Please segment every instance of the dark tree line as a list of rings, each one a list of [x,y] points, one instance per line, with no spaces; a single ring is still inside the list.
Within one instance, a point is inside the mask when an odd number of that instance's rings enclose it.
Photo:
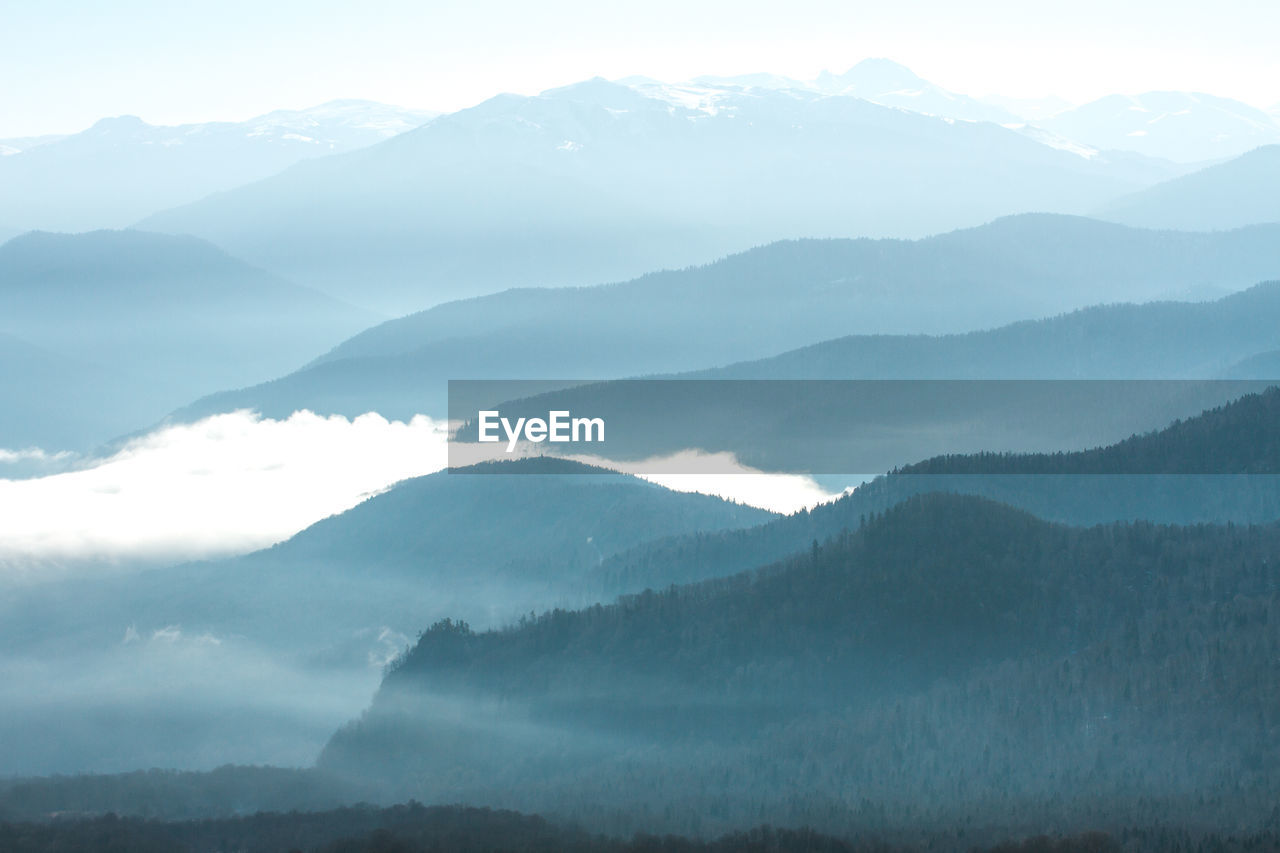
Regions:
[[[1116,833],[1086,832],[1066,836],[1041,834],[990,843],[973,843],[962,830],[923,836],[910,843],[888,842],[875,836],[839,838],[809,830],[761,826],[709,839],[641,833],[626,839],[597,835],[537,817],[507,811],[456,806],[428,807],[413,802],[388,808],[357,806],[321,812],[261,813],[243,817],[169,823],[109,814],[98,817],[40,823],[0,823],[0,848],[9,853],[400,853],[912,853],[916,851],[987,853],[1247,853],[1277,849],[1280,837],[1273,833],[1223,835],[1163,829],[1126,829]]]

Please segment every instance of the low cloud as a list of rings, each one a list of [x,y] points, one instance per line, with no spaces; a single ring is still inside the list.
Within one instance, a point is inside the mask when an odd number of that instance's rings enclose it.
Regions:
[[[617,462],[596,457],[578,456],[572,458],[629,473],[676,491],[703,493],[785,514],[789,514],[839,498],[844,492],[833,493],[807,475],[764,472],[741,463],[734,454],[726,452],[709,453],[697,450],[689,450],[670,455],[650,458],[636,462]]]
[[[184,560],[243,553],[279,542],[321,519],[346,510],[403,479],[439,471],[447,465],[446,424],[421,415],[408,422],[390,421],[375,413],[350,418],[299,412],[284,420],[270,420],[245,411],[213,416],[198,423],[168,426],[131,441],[109,457],[77,463],[76,469],[22,479],[0,479],[0,579],[20,582],[82,572],[127,570]],[[671,457],[666,465],[583,458],[590,462],[636,474],[675,490],[703,492],[784,513],[807,507],[835,497],[809,477],[758,472],[741,465],[732,455],[691,451]],[[41,450],[2,451],[1,461],[49,459]],[[654,476],[654,469],[683,472]]]
[[[61,451],[54,453],[49,453],[39,448],[28,448],[17,450],[0,448],[0,464],[7,465],[28,462],[59,462],[73,458],[76,455],[68,451]]]
[[[545,445],[521,441],[509,452],[504,444],[483,444],[472,442],[453,442],[448,449],[451,464],[458,467],[488,462],[501,462],[552,455],[633,475],[676,491],[703,493],[781,513],[788,514],[839,498],[845,491],[832,492],[807,475],[763,471],[743,464],[734,453],[724,451],[710,452],[698,449],[688,449],[635,461],[618,460],[599,455],[576,453],[557,454]],[[870,478],[856,477],[851,486]]]
[[[322,518],[343,511],[400,480],[442,469],[446,462],[444,425],[421,415],[408,422],[390,421],[376,414],[322,417],[304,410],[284,420],[268,420],[247,411],[218,415],[196,423],[165,427],[129,442],[113,455],[72,471],[27,479],[0,479],[0,566],[35,566],[46,575],[54,564],[80,561],[149,562],[207,557],[248,551],[275,543]]]

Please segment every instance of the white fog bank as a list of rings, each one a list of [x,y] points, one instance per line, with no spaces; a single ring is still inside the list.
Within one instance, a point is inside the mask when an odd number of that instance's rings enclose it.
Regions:
[[[0,566],[8,567],[10,577],[18,567],[40,565],[46,572],[60,561],[180,560],[246,552],[278,542],[320,519],[345,510],[402,479],[438,471],[446,465],[444,424],[420,415],[406,424],[369,413],[352,419],[339,416],[322,417],[303,410],[284,420],[267,420],[247,411],[218,415],[193,424],[167,426],[129,442],[112,455],[78,470],[29,479],[0,479]]]
[[[265,419],[254,413],[244,411],[213,416],[197,423],[167,426],[130,441],[107,458],[90,461],[73,470],[24,479],[0,479],[0,581],[36,580],[74,572],[124,569],[249,552],[282,541],[319,520],[344,511],[401,480],[442,470],[448,462],[446,423],[420,415],[407,422],[388,420],[374,412],[353,418],[298,412],[284,420]],[[731,454],[687,451],[663,459],[632,463],[586,457],[580,460],[638,475],[674,490],[701,492],[787,514],[837,497],[806,476],[757,472],[740,464]],[[44,453],[33,449],[20,452],[25,459]]]

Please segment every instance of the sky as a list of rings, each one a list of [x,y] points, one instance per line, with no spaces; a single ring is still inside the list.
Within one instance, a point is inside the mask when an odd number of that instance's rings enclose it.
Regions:
[[[1137,0],[864,2],[853,0],[614,0],[607,3],[558,0],[480,0],[464,3],[429,0],[226,0],[173,3],[168,0],[9,0],[0,12],[0,138],[81,130],[103,116],[133,114],[157,124],[243,119],[278,108],[299,108],[350,96],[418,108],[454,111],[500,92],[532,93],[598,75],[612,79],[637,74],[677,81],[700,75],[770,71],[809,80],[823,70],[843,71],[865,57],[883,56],[901,62],[941,86],[967,94],[1036,97],[1055,94],[1077,103],[1115,92],[1180,89],[1210,92],[1265,107],[1280,103],[1280,52],[1273,48],[1280,25],[1280,5],[1271,0]]]

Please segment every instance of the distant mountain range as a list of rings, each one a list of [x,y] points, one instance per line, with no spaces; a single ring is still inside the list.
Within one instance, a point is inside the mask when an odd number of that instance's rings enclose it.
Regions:
[[[863,60],[842,74],[823,72],[812,84],[817,90],[829,95],[849,95],[862,98],[887,106],[969,121],[986,121],[1002,124],[1017,121],[1017,116],[1006,110],[970,97],[950,92],[921,78],[901,64],[881,58]]]
[[[1240,102],[1201,93],[1173,92],[1150,92],[1135,96],[1112,95],[1042,120],[1039,124],[1056,133],[1104,149],[1129,150],[1153,157],[1182,162],[1208,161],[1236,156],[1259,146],[1280,143],[1280,124],[1264,111]]]
[[[948,90],[922,78],[903,65],[887,59],[873,58],[861,61],[843,73],[824,72],[809,82],[764,73],[695,79],[694,84],[715,87],[733,86],[814,91],[830,95],[852,96],[894,108],[965,121],[988,121],[1013,129],[1045,143],[1093,156],[1101,151],[1116,152],[1125,151],[1172,162],[1195,163],[1235,156],[1261,145],[1280,142],[1280,124],[1274,111],[1265,111],[1236,100],[1196,92],[1156,91],[1133,95],[1113,94],[1076,107],[1060,98],[1020,99],[995,96],[975,98]],[[620,82],[642,87],[658,82],[634,77]]]
[[[1106,219],[1142,227],[1193,230],[1221,230],[1234,228],[1246,223],[1280,222],[1280,145],[1274,144],[1259,148],[1232,160],[1164,182],[1112,202],[1100,209],[1099,215]]]
[[[214,213],[167,213],[149,228],[195,232],[271,270],[332,288],[347,300],[397,314],[451,298],[519,284],[583,284],[696,262],[774,239],[815,236],[920,236],[1028,210],[1082,213],[1119,195],[1184,172],[1189,164],[1230,157],[1280,140],[1280,125],[1272,114],[1229,99],[1185,91],[1114,95],[1074,108],[1060,99],[976,98],[946,90],[891,60],[874,58],[806,82],[764,72],[671,84],[640,77],[619,81],[648,104],[639,108],[620,92],[604,95],[597,80],[527,99],[505,96],[450,116],[451,129],[370,161],[283,181],[259,196],[281,214],[302,203],[288,197],[309,185],[339,208],[368,204],[360,185],[397,172],[425,201],[400,197],[384,214],[440,215],[431,230],[413,228],[357,249],[362,218],[316,217],[291,229],[317,228],[316,240],[330,245],[321,260],[304,253],[300,236],[275,249]],[[130,116],[106,118],[79,134],[0,139],[0,240],[30,229],[80,230],[131,225],[154,213],[273,176],[301,160],[363,148],[428,122],[434,114],[349,99],[302,110],[280,110],[246,121],[157,127]],[[473,215],[478,204],[496,221],[542,222],[544,239],[578,227],[577,266],[526,243],[504,246],[515,258],[504,268],[480,248],[432,236],[452,222],[440,212]],[[947,132],[901,117],[895,121],[847,108],[850,100],[950,122],[999,124],[1009,135],[969,127]],[[391,280],[377,290],[345,291],[339,274],[374,271]],[[1014,133],[1089,162],[1056,159],[1009,141]],[[869,158],[888,166],[901,192],[894,194],[864,165]],[[601,230],[611,221],[632,231],[630,246]],[[835,144],[831,134],[859,140],[855,151]],[[756,130],[748,136],[726,124],[731,117]],[[487,165],[522,164],[485,175]],[[547,100],[580,104],[569,112]],[[608,252],[595,245],[601,238],[614,241]],[[707,145],[728,156],[707,157]],[[674,107],[664,124],[655,116]]]
[[[363,101],[335,101],[306,110],[279,110],[242,122],[221,122],[157,127],[130,115],[103,119],[83,132],[63,137],[41,137],[1,142],[0,175],[0,240],[28,230],[78,231],[126,227],[149,213],[267,177],[299,161],[367,146],[427,122],[434,114]]]
[[[992,96],[977,98],[953,92],[918,76],[905,66],[882,57],[863,60],[841,74],[825,71],[811,82],[764,73],[698,78],[692,83],[715,88],[731,86],[814,91],[829,95],[852,96],[890,107],[959,120],[994,122],[1054,146],[1094,156],[1100,151],[1125,151],[1179,163],[1196,163],[1236,156],[1260,145],[1280,143],[1280,121],[1276,120],[1277,110],[1265,111],[1233,99],[1193,92],[1155,91],[1134,95],[1113,94],[1077,107],[1058,97],[1023,99]],[[642,88],[658,83],[642,77],[619,81]]]
[[[9,156],[49,143],[64,139],[67,135],[53,134],[16,138],[0,139],[0,157]]]
[[[1170,163],[1059,150],[992,123],[960,121],[875,104],[862,98],[807,90],[613,83],[597,79],[527,97],[503,95],[362,151],[300,164],[275,177],[146,218],[140,228],[201,236],[260,266],[331,291],[346,300],[396,314],[511,286],[592,284],[695,263],[782,237],[917,236],[973,225],[1010,213],[1036,211],[1080,213],[1182,171]]]
[[[248,266],[200,239],[129,231],[101,231],[77,235],[30,233],[0,245],[0,331],[21,339],[32,348],[15,360],[4,360],[0,381],[13,391],[5,394],[0,447],[42,446],[51,449],[78,449],[143,427],[192,394],[276,374],[374,321],[377,316]]]
[[[732,368],[724,377],[890,378],[1013,377],[1042,378],[1204,378],[1246,357],[1277,347],[1273,318],[1280,316],[1267,288],[1211,305],[1119,307],[958,337],[875,336],[874,332],[963,330],[1063,311],[1092,303],[1213,296],[1280,275],[1280,227],[1261,227],[1220,234],[1187,234],[1133,230],[1080,218],[1040,215],[1003,219],[986,226],[917,241],[798,241],[770,245],[699,268],[652,274],[630,282],[594,288],[524,289],[444,305],[368,329],[294,374],[257,387],[215,395],[181,412],[183,419],[247,406],[278,417],[301,408],[354,415],[371,409],[396,417],[442,412],[447,378],[613,378],[685,371],[767,355],[859,330],[871,337],[822,345],[810,353],[780,356],[778,362]]]
[[[1008,380],[1062,380],[1241,379],[1280,381],[1280,374],[1267,374],[1277,342],[1276,318],[1280,316],[1280,282],[1270,282],[1212,302],[1098,306],[1044,320],[1026,321],[987,331],[945,336],[852,335],[757,361],[674,375],[674,380],[701,380],[702,386],[681,381],[607,381],[566,388],[514,384],[488,393],[496,399],[470,401],[471,389],[453,388],[451,419],[468,419],[456,440],[474,443],[476,410],[498,408],[507,418],[544,417],[550,411],[588,412],[613,426],[608,444],[599,448],[575,445],[573,452],[596,452],[621,462],[660,459],[695,448],[710,453],[732,453],[743,464],[766,470],[830,475],[883,472],[907,459],[943,453],[1083,449],[1161,426],[1265,385],[1215,382],[1021,382]],[[650,466],[644,470],[668,474],[681,469]],[[788,384],[769,380],[838,380]],[[732,380],[767,380],[757,385]]]

